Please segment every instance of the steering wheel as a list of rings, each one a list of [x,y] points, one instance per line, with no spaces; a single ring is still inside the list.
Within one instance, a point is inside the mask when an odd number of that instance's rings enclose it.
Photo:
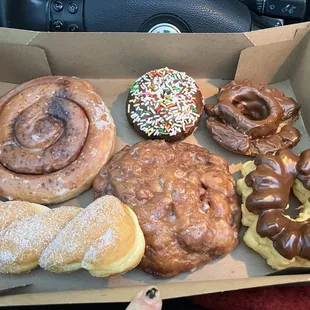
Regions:
[[[52,0],[0,0],[0,26],[4,27],[43,31],[65,31],[78,32],[76,31],[129,32],[174,33],[194,32],[195,33],[242,32],[283,25],[285,19],[289,22],[297,22],[306,19],[307,0],[291,0],[288,5],[288,0],[176,0]]]

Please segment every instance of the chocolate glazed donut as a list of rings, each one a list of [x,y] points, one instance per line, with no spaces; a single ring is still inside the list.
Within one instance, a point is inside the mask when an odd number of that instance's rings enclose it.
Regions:
[[[251,187],[253,191],[248,197],[246,201],[246,208],[251,212],[259,216],[256,228],[257,234],[263,238],[266,237],[272,240],[274,248],[284,257],[288,259],[299,257],[310,260],[310,220],[301,222],[294,221],[283,214],[289,202],[289,195],[296,179],[299,179],[307,190],[310,190],[310,150],[304,151],[299,157],[287,150],[281,150],[274,156],[270,155],[258,156],[253,163],[258,167],[246,176],[245,181],[247,186]]]
[[[102,167],[110,158],[114,149],[115,133],[115,127],[109,111],[98,94],[95,93],[93,85],[88,82],[77,78],[63,77],[56,77],[39,78],[20,85],[5,95],[0,100],[0,196],[10,199],[49,204],[61,202],[77,196],[91,186],[93,180]]]
[[[208,116],[207,126],[213,137],[220,145],[229,150],[244,155],[255,156],[258,154],[268,154],[273,153],[281,149],[291,148],[297,145],[300,139],[300,132],[295,128],[291,126],[298,118],[300,106],[296,101],[291,98],[285,97],[284,94],[269,86],[261,85],[254,87],[250,81],[247,80],[243,81],[234,81],[221,87],[218,96],[217,104],[212,105],[208,104],[205,105],[205,110]]]

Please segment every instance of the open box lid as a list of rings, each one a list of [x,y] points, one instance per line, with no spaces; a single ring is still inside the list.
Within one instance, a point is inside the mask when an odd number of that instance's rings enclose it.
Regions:
[[[309,23],[257,31],[250,33],[228,34],[175,34],[168,36],[164,34],[122,33],[46,33],[0,28],[0,78],[2,91],[11,83],[18,84],[34,78],[46,75],[71,75],[83,78],[100,79],[134,79],[151,69],[164,66],[176,66],[197,78],[230,79],[249,79],[260,82],[270,83],[290,79],[298,100],[306,106],[310,89],[307,84],[310,77]],[[164,299],[170,298],[246,288],[291,283],[309,282],[310,278],[309,274],[296,274],[296,270],[291,274],[266,277],[183,283],[173,283],[157,285],[161,291]],[[21,305],[67,303],[129,301],[142,288],[138,286],[129,287],[107,288],[100,290],[44,293],[38,294],[23,294],[12,296],[4,296],[0,298],[0,305]],[[304,119],[310,119],[310,109],[304,108]],[[305,125],[310,131],[310,120]]]
[[[14,84],[21,83],[34,78],[46,75],[67,75],[95,79],[135,79],[151,69],[167,66],[176,67],[197,78],[207,78],[228,80],[235,79],[249,79],[255,82],[270,83],[290,79],[296,92],[297,100],[304,102],[308,96],[306,75],[309,69],[308,54],[308,35],[310,23],[301,23],[288,26],[255,31],[246,33],[224,34],[175,34],[171,35],[161,34],[129,33],[52,33],[0,28],[0,48],[1,52],[0,63],[0,81]],[[305,111],[306,117],[310,116],[310,111]]]
[[[283,56],[289,55],[301,38],[308,32],[310,23],[303,23],[290,26],[269,29],[246,33],[226,34],[175,34],[171,35],[161,34],[129,33],[50,33],[0,28],[0,36],[1,50],[5,54],[0,58],[1,66],[14,65],[14,69],[20,69],[14,77],[12,72],[1,70],[0,79],[3,82],[19,83],[28,79],[32,76],[38,76],[49,73],[48,64],[53,75],[69,75],[95,79],[136,78],[153,68],[162,67],[169,63],[170,67],[176,66],[180,69],[198,78],[230,79],[234,78],[241,52],[249,47],[262,46],[274,43],[283,43],[281,47]],[[3,44],[15,45],[13,54],[9,50],[5,52]],[[25,47],[37,47],[43,50],[40,55],[39,50],[29,50]],[[201,61],[191,61],[197,58]],[[45,51],[47,60],[43,56]],[[274,66],[279,65],[279,60]]]

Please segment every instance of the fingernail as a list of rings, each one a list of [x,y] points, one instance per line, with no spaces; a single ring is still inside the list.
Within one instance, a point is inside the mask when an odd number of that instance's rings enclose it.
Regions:
[[[153,288],[148,290],[147,289],[146,295],[148,298],[153,299],[156,297],[156,293],[159,291],[155,288]]]
[[[156,303],[156,300],[157,302],[159,296],[159,292],[157,288],[153,287],[151,288],[149,288],[145,290],[144,299],[146,302],[151,303]]]

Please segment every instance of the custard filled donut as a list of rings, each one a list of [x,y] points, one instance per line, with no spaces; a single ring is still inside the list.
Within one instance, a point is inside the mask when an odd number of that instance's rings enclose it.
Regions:
[[[249,227],[245,234],[244,239],[245,243],[251,248],[260,254],[272,268],[279,270],[290,267],[310,267],[310,244],[309,240],[310,232],[310,205],[309,201],[310,193],[310,150],[307,150],[297,156],[288,150],[282,150],[273,155],[268,154],[257,156],[254,161],[246,162],[242,169],[243,179],[238,180],[238,190],[242,196],[242,224]],[[289,206],[289,200],[291,189],[302,204],[300,212],[296,220],[283,213]]]
[[[52,76],[35,79],[18,86],[0,99],[0,196],[10,200],[24,200],[29,202],[49,204],[61,202],[77,196],[90,187],[95,177],[103,166],[110,158],[114,150],[116,132],[114,123],[109,111],[90,82],[76,78]]]
[[[174,276],[182,272],[192,270],[216,258],[226,255],[236,248],[239,242],[238,232],[239,232],[241,212],[237,200],[234,181],[229,171],[229,167],[226,161],[219,156],[210,153],[204,148],[183,142],[168,143],[161,140],[139,142],[132,146],[127,146],[117,153],[113,157],[96,178],[94,184],[95,197],[112,194],[131,207],[137,215],[146,240],[146,250],[140,266],[145,272],[150,273],[155,277],[166,278]]]
[[[163,139],[167,141],[175,141],[184,139],[193,133],[201,118],[203,111],[203,102],[202,95],[194,79],[186,74],[186,73],[167,68],[161,68],[163,69],[153,70],[147,73],[138,79],[131,88],[128,96],[126,108],[127,118],[129,122],[140,136],[149,139]]]
[[[213,105],[209,104],[204,105],[207,116],[208,114],[207,126],[212,136],[220,145],[229,150],[244,155],[255,156],[259,154],[270,154],[282,149],[286,149],[291,148],[297,145],[300,139],[300,132],[291,125],[299,118],[300,105],[294,99],[286,97],[276,89],[266,85],[258,85],[256,88],[249,80],[242,81],[234,81],[221,87],[219,91],[217,103]]]

